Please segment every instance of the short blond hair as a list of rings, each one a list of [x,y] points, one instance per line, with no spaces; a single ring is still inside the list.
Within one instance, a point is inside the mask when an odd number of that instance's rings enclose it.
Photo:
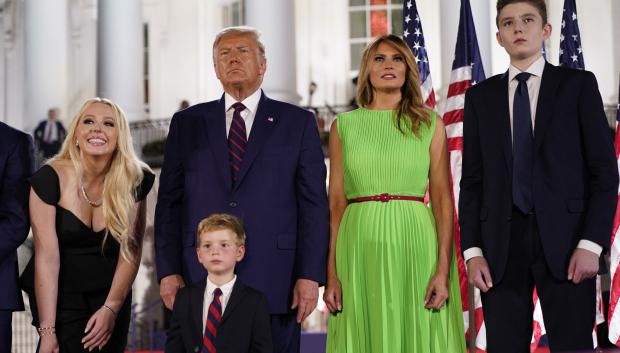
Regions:
[[[205,233],[224,229],[232,231],[235,235],[235,242],[237,246],[245,245],[246,236],[242,222],[235,216],[228,214],[212,214],[200,222],[197,228],[196,248],[200,247],[201,235]]]

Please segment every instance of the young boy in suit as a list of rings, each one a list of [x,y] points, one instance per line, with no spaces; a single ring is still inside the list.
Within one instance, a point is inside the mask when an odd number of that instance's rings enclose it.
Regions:
[[[532,331],[532,290],[536,286],[541,304],[551,352],[593,350],[592,332],[595,321],[595,277],[598,271],[601,252],[608,247],[617,199],[618,173],[612,141],[596,79],[591,72],[557,67],[546,62],[541,53],[542,45],[551,33],[544,0],[498,0],[497,5],[497,40],[511,58],[508,72],[492,77],[467,90],[465,100],[463,133],[464,137],[463,163],[459,207],[463,255],[467,263],[470,282],[481,290],[489,353],[528,352]]]
[[[200,221],[197,231],[197,258],[208,272],[207,278],[179,291],[175,300],[170,327],[168,333],[165,352],[170,353],[191,352],[220,353],[272,353],[272,342],[270,328],[270,317],[268,311],[266,297],[260,292],[240,282],[234,272],[236,263],[242,260],[245,252],[245,232],[239,220],[233,216],[225,214],[214,214]]]

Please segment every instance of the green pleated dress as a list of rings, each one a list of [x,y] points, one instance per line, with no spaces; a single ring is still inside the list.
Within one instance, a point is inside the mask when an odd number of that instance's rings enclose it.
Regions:
[[[341,222],[336,244],[336,268],[342,287],[342,312],[330,316],[328,326],[327,353],[465,353],[465,340],[455,257],[453,253],[449,287],[450,299],[439,311],[424,308],[424,298],[428,284],[436,269],[438,243],[433,215],[430,208],[420,201],[394,200],[387,202],[374,201],[348,204]],[[386,193],[397,195],[424,196],[428,181],[430,161],[429,148],[438,117],[433,112],[430,126],[422,124],[419,138],[411,133],[404,135],[394,125],[392,111],[380,111],[361,108],[338,116],[337,125],[342,147],[345,192],[347,199]]]

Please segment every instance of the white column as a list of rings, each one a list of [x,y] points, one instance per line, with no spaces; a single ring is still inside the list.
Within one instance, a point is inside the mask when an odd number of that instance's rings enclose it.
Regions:
[[[448,87],[454,56],[460,16],[460,3],[453,0],[440,0],[441,19],[442,23],[441,32],[441,47],[444,58],[442,61],[442,92],[445,93]],[[470,4],[483,66],[487,77],[491,76],[492,69],[491,64],[491,41],[494,37],[494,32],[491,31],[489,0],[470,0]]]
[[[47,117],[47,111],[51,106],[60,108],[61,117],[64,121],[70,112],[66,112],[67,102],[68,78],[67,72],[68,62],[68,15],[67,0],[51,0],[41,1],[25,0],[25,81],[24,118],[23,129],[32,130],[38,121]]]
[[[97,61],[97,95],[110,99],[122,107],[130,121],[144,119],[144,79],[142,2],[138,0],[99,0],[98,4]]]
[[[445,99],[449,85],[452,68],[452,64],[454,59],[455,47],[459,21],[459,15],[460,3],[453,0],[440,0],[441,39],[441,51],[442,55],[441,66],[441,83],[440,96]],[[440,110],[444,107],[440,105]]]
[[[491,20],[490,9],[488,0],[470,0],[472,12],[472,14],[475,26],[480,53],[486,77],[490,77],[492,72],[491,48],[491,44],[495,36],[495,22]],[[495,0],[491,2],[495,5]]]
[[[247,0],[245,4],[245,12],[246,24],[255,28],[261,32],[261,38],[266,47],[267,69],[262,87],[267,95],[275,99],[299,105],[301,98],[297,92],[296,73],[295,22],[294,0]]]

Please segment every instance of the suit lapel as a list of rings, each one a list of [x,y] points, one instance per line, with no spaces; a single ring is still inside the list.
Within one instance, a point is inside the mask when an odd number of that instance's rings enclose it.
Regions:
[[[209,144],[216,160],[216,170],[218,170],[228,190],[231,190],[232,186],[231,174],[230,169],[226,130],[225,102],[223,95],[218,104],[215,112],[207,112],[204,117]]]
[[[509,102],[508,83],[508,72],[505,72],[497,82],[497,86],[493,91],[496,96],[493,97],[491,101],[497,102],[497,115],[499,118],[498,124],[502,135],[502,146],[507,167],[510,172],[512,171],[512,136],[510,120]]]
[[[242,183],[244,178],[258,154],[267,140],[277,122],[278,118],[276,114],[272,111],[272,105],[269,98],[266,97],[264,93],[261,93],[261,97],[250,133],[246,152],[237,178],[237,182],[235,185],[235,190]]]
[[[190,295],[190,307],[191,311],[190,314],[194,323],[195,327],[195,333],[200,342],[202,342],[203,333],[202,330],[203,325],[202,321],[203,311],[204,298],[204,294],[206,287],[206,277],[199,284],[192,288]]]
[[[226,320],[240,303],[241,303],[246,291],[246,286],[240,281],[238,277],[234,285],[232,290],[231,295],[227,304],[223,315],[220,324],[223,324]]]
[[[552,117],[552,111],[554,99],[560,81],[555,69],[551,64],[546,63],[544,69],[539,92],[536,111],[534,132],[535,152],[541,146],[542,140]]]

